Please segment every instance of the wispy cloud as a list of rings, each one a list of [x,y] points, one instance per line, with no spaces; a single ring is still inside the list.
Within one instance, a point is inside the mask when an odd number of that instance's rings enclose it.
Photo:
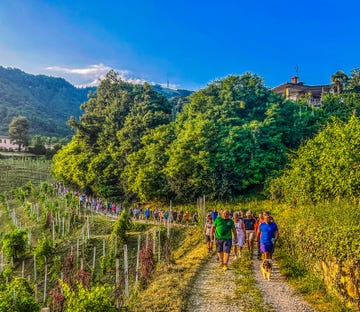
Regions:
[[[145,81],[152,85],[159,84],[163,87],[168,87],[172,89],[177,89],[177,86],[174,84],[169,84],[169,85],[162,83],[151,82],[141,78],[137,78],[135,74],[128,70],[121,70],[112,68],[103,64],[95,64],[87,67],[81,68],[71,68],[59,66],[50,66],[45,68],[48,72],[54,75],[58,75],[68,80],[76,86],[79,87],[97,86],[110,70],[114,70],[119,76],[123,80],[135,84],[143,84]]]
[[[90,65],[89,67],[85,68],[69,68],[57,66],[51,66],[46,68],[46,70],[63,73],[79,75],[86,76],[96,76],[100,75],[105,74],[113,68],[106,66],[102,64],[96,64],[94,65]]]

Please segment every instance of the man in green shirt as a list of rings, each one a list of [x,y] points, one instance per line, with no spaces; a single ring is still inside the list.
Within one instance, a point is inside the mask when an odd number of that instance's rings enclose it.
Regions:
[[[211,231],[211,240],[215,235],[216,241],[216,247],[219,257],[220,265],[224,270],[228,270],[228,264],[232,243],[232,235],[235,241],[237,240],[237,235],[234,222],[230,217],[230,213],[227,209],[222,212],[222,216],[218,216],[213,223]]]

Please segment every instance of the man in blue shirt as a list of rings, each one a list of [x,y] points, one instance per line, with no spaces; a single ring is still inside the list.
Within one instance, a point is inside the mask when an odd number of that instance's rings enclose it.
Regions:
[[[279,235],[278,228],[275,222],[272,221],[269,212],[265,212],[263,215],[265,221],[261,223],[257,234],[257,239],[258,245],[260,242],[260,250],[264,255],[264,259],[272,259],[272,255],[274,251],[274,247],[276,242],[278,239]]]
[[[214,209],[211,213],[212,220],[215,221],[215,220],[218,216],[218,212]]]

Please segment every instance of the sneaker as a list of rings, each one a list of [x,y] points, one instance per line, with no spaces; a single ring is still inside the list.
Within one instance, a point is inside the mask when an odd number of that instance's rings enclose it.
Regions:
[[[228,266],[227,265],[223,265],[223,270],[228,270]]]
[[[220,263],[219,266],[221,268],[225,265],[222,263]]]
[[[238,258],[238,256],[236,254],[234,257],[234,260],[237,260]]]

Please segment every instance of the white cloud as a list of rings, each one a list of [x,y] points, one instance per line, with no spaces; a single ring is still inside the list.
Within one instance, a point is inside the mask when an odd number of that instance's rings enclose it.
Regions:
[[[51,74],[61,76],[73,84],[77,87],[97,86],[110,70],[115,70],[118,74],[121,79],[127,82],[135,84],[143,84],[145,81],[152,85],[159,84],[163,87],[167,87],[167,84],[161,83],[150,82],[140,78],[136,77],[132,72],[128,70],[124,70],[114,69],[110,67],[100,63],[100,64],[89,65],[88,67],[80,68],[70,68],[58,66],[51,66],[44,68]],[[173,89],[177,89],[177,86],[174,84],[169,84],[169,88]]]

